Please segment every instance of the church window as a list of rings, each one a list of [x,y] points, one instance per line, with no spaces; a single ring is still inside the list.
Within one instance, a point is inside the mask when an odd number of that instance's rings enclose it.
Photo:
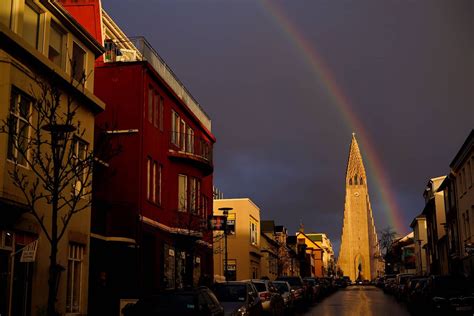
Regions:
[[[360,180],[360,184],[363,185],[363,178],[361,176]]]
[[[354,180],[354,184],[357,185],[358,185],[358,177],[359,176],[355,175]]]
[[[349,185],[352,185],[352,177],[349,181]]]

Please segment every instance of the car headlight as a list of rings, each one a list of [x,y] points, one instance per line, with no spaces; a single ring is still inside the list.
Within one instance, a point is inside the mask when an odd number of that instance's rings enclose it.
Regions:
[[[242,307],[238,309],[237,312],[237,316],[246,316],[247,314],[247,309],[244,307]]]

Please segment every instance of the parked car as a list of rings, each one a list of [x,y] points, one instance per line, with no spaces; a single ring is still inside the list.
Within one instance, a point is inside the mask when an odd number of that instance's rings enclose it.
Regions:
[[[465,278],[449,276],[430,276],[427,281],[424,293],[425,301],[433,312],[445,315],[447,314],[464,313],[472,314],[474,310],[474,285]]]
[[[399,300],[403,297],[407,283],[409,280],[415,276],[412,274],[402,273],[404,274],[398,274],[396,277],[394,292],[395,297]]]
[[[309,302],[313,302],[317,300],[320,296],[321,294],[321,290],[319,282],[319,280],[315,278],[304,278],[304,282],[306,283],[307,287],[307,297]]]
[[[384,285],[383,289],[384,293],[389,294],[394,294],[395,290],[396,282],[396,278],[394,277],[389,277],[385,279]]]
[[[417,314],[422,311],[426,308],[427,303],[424,297],[424,293],[427,291],[426,289],[428,278],[424,277],[425,278],[415,278],[411,279],[407,285],[407,292],[405,300],[407,304],[408,308],[413,314]]]
[[[224,308],[219,302],[213,292],[206,287],[201,287],[194,289],[184,289],[168,290],[161,292],[156,295],[151,296],[138,300],[136,304],[127,306],[123,311],[125,316],[148,316],[171,315],[181,315],[218,316],[224,316]]]
[[[218,283],[215,284],[213,289],[217,298],[223,307],[226,316],[260,316],[262,313],[262,303],[259,297],[258,292],[252,282],[244,281],[228,281],[230,282]]]
[[[282,297],[284,302],[285,310],[287,314],[291,313],[293,311],[294,307],[295,298],[294,291],[292,291],[291,286],[288,282],[284,281],[273,281],[274,286],[275,286]]]
[[[253,283],[258,292],[262,305],[263,311],[272,315],[284,315],[284,301],[277,289],[270,280],[251,279],[253,280],[246,280]]]
[[[304,301],[305,297],[305,286],[302,278],[298,276],[281,276],[276,279],[276,281],[285,281],[289,283],[293,292],[295,296],[295,302],[298,303]]]

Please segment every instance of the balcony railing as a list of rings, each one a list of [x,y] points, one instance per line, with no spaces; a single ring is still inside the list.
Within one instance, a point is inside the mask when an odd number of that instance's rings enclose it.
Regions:
[[[184,155],[185,157],[194,159],[198,159],[212,166],[212,161],[213,145],[209,142],[203,138],[192,134],[177,132],[170,132],[170,149],[178,154]]]
[[[107,51],[106,51],[104,59],[105,62],[124,62],[147,61],[171,88],[175,93],[188,107],[192,112],[210,132],[211,130],[211,121],[209,117],[200,105],[161,57],[144,37],[131,37],[126,39],[120,40],[106,41],[105,46]]]

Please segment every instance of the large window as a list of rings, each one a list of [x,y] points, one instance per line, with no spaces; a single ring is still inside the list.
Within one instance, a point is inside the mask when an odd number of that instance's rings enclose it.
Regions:
[[[85,66],[86,60],[85,62],[86,53],[78,44],[74,42],[73,45],[72,57],[71,61],[72,61],[71,73],[74,79],[81,83],[85,82],[86,76],[85,70]]]
[[[49,41],[48,58],[55,64],[61,68],[63,64],[63,41],[64,33],[56,23],[52,22],[51,23]]]
[[[155,161],[149,157],[147,160],[147,199],[152,202],[157,204],[161,204],[161,191],[162,169],[162,165]]]
[[[186,151],[190,153],[194,153],[194,130],[190,127],[188,127],[187,130],[187,138]]]
[[[148,119],[149,123],[152,123],[153,111],[153,89],[150,87],[149,86],[148,93]]]
[[[33,4],[27,1],[24,8],[23,25],[23,38],[31,45],[36,48],[38,48],[39,29],[40,19],[40,12],[38,8]]]
[[[18,164],[26,166],[26,158],[28,149],[29,125],[32,99],[28,96],[15,88],[12,88],[11,92],[10,109],[9,126],[8,149],[7,158],[18,163]]]
[[[178,114],[174,111],[172,111],[171,124],[171,141],[174,145],[179,146],[179,134],[180,124],[181,120]]]
[[[257,223],[253,220],[251,220],[250,223],[250,243],[253,245],[257,245]]]
[[[68,259],[67,280],[66,313],[81,313],[81,306],[82,296],[81,294],[83,269],[84,249],[85,247],[82,245],[69,243]]]
[[[185,175],[180,174],[179,177],[178,182],[178,210],[181,211],[187,211],[187,205],[188,207],[187,199],[188,195],[187,180],[187,176]]]

